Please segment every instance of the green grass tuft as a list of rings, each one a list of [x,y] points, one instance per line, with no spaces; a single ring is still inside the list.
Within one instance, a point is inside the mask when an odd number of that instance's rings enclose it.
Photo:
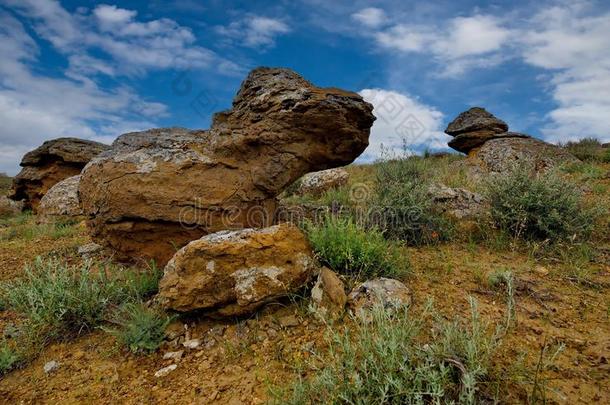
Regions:
[[[128,303],[121,308],[114,316],[113,321],[118,327],[114,329],[104,329],[113,335],[121,345],[127,348],[134,353],[144,353],[156,351],[162,343],[165,336],[165,330],[173,318],[156,309],[148,307],[141,303]]]

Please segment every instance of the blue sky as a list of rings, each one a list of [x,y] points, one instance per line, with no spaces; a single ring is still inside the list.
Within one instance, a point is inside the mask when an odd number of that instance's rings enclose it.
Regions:
[[[511,130],[526,132],[554,143],[591,135],[610,142],[610,3],[590,1],[491,1],[362,1],[356,0],[246,1],[222,1],[172,0],[134,1],[0,0],[0,170],[15,175],[22,155],[48,139],[66,135],[108,142],[124,132],[162,126],[208,128],[212,112],[228,108],[238,86],[249,70],[259,65],[291,67],[319,86],[334,86],[357,91],[374,104],[378,119],[372,131],[371,144],[360,161],[378,158],[382,148],[399,149],[404,144],[413,151],[445,148],[449,138],[441,132],[456,114],[476,104],[484,107],[509,123]]]

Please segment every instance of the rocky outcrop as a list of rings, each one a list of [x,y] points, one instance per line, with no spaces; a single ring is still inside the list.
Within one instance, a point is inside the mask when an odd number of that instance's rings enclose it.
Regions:
[[[329,190],[337,188],[346,185],[349,178],[349,174],[345,169],[339,168],[334,168],[307,174],[300,179],[298,188],[296,193],[300,195],[309,194],[309,195],[318,196]]]
[[[50,188],[62,180],[79,174],[83,168],[91,159],[110,147],[97,142],[73,138],[59,138],[45,142],[38,148],[25,154],[20,164],[23,168],[19,174],[13,179],[13,185],[10,198],[16,201],[24,201],[24,209],[37,210],[40,201]]]
[[[371,106],[357,94],[332,88],[325,89],[316,87],[292,71],[285,69],[260,68],[251,72],[243,83],[235,99],[231,110],[215,114],[211,129],[207,131],[178,128],[157,129],[123,135],[114,142],[112,149],[91,161],[83,171],[79,194],[92,236],[95,241],[116,251],[118,259],[149,258],[163,265],[179,247],[204,235],[226,229],[268,226],[274,222],[277,203],[275,197],[287,186],[306,173],[349,164],[367,148],[370,128],[374,120]]]
[[[70,219],[74,219],[82,216],[82,210],[80,207],[78,196],[78,188],[80,183],[81,175],[76,175],[63,180],[51,187],[41,200],[38,208],[39,222],[52,222],[57,220]]]
[[[317,266],[310,245],[305,236],[295,225],[286,223],[262,229],[248,229],[233,231],[223,231],[205,236],[188,244],[177,252],[167,265],[159,286],[159,300],[165,308],[182,312],[197,310],[203,310],[216,315],[228,316],[243,315],[251,313],[264,304],[295,291],[306,284],[316,274]]]
[[[483,196],[465,189],[448,187],[442,184],[431,184],[428,189],[428,194],[432,200],[434,206],[440,210],[457,219],[473,219],[482,217],[489,211],[489,205]]]
[[[344,311],[347,300],[344,284],[335,272],[325,267],[321,269],[316,282],[311,291],[311,308],[316,315],[324,321],[333,320],[339,317]]]
[[[399,281],[394,279],[379,277],[365,282],[354,288],[350,293],[348,297],[348,305],[350,309],[355,315],[364,320],[369,319],[370,311],[376,307],[381,307],[389,311],[396,311],[410,305],[412,300],[409,288]]]
[[[462,113],[453,121],[449,124],[445,132],[449,135],[455,137],[447,144],[454,149],[469,155],[469,164],[476,174],[502,172],[510,170],[517,165],[525,164],[532,167],[537,171],[544,170],[559,164],[578,161],[573,155],[563,149],[534,138],[526,134],[508,131],[508,125],[482,108],[474,107]]]
[[[16,215],[20,213],[23,209],[23,203],[19,201],[14,201],[5,196],[0,196],[0,218],[5,217]]]

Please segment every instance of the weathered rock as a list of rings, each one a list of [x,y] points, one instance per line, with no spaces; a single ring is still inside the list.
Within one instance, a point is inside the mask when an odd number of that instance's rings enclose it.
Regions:
[[[382,277],[367,281],[358,286],[351,291],[348,297],[348,305],[352,312],[363,319],[368,318],[368,313],[373,307],[380,306],[391,311],[395,311],[411,304],[411,292],[404,284],[394,279],[384,278]]]
[[[509,171],[520,165],[526,165],[531,167],[538,172],[552,168],[562,164],[579,162],[579,160],[564,149],[531,137],[523,138],[510,137],[512,138],[502,138],[492,139],[486,142],[480,147],[471,152],[467,160],[470,165],[481,169],[483,173],[504,173]]]
[[[242,85],[229,111],[216,113],[210,131],[175,128],[159,129],[122,135],[113,144],[113,149],[97,157],[84,169],[79,192],[84,211],[90,218],[89,225],[92,236],[98,243],[111,247],[120,253],[119,258],[146,257],[164,265],[177,248],[206,234],[228,229],[266,226],[273,223],[277,204],[275,198],[284,188],[306,173],[349,164],[367,147],[370,128],[373,122],[372,107],[357,94],[336,89],[317,88],[292,71],[285,69],[259,68],[251,72]]]
[[[178,251],[166,266],[159,288],[159,300],[165,308],[183,312],[198,310],[207,310],[223,316],[243,315],[251,313],[264,304],[294,291],[306,284],[315,273],[317,268],[310,245],[305,236],[295,225],[286,223],[262,229],[248,229],[233,231],[223,231],[205,236],[198,240],[193,241]]]
[[[60,365],[57,361],[53,360],[48,362],[43,366],[44,373],[48,374],[52,373],[58,369]]]
[[[12,200],[5,196],[0,196],[0,218],[3,217],[11,216],[19,214],[23,209],[23,202],[17,201]]]
[[[336,274],[328,268],[325,267],[321,269],[316,282],[311,291],[312,304],[312,308],[319,317],[324,320],[331,320],[335,319],[343,313],[347,300],[344,284]]]
[[[41,200],[38,209],[39,220],[42,222],[48,222],[63,219],[75,219],[83,215],[78,196],[78,189],[81,177],[80,175],[76,175],[63,180],[51,187]]]
[[[173,371],[176,370],[177,366],[176,364],[173,364],[166,367],[162,368],[155,372],[154,376],[158,378],[166,376]]]
[[[85,259],[91,259],[100,255],[104,255],[105,251],[104,247],[96,243],[92,242],[78,247],[77,251],[78,255]]]
[[[494,133],[486,131],[479,131],[471,133],[466,133],[458,135],[448,142],[448,145],[452,148],[456,150],[467,154],[481,146],[486,142],[492,139],[503,138],[529,138],[529,136],[524,134],[514,132]]]
[[[487,202],[483,196],[465,189],[448,187],[442,184],[432,184],[428,189],[428,193],[436,207],[457,219],[470,219],[479,218],[486,215],[489,211],[489,207]]]
[[[301,178],[297,193],[301,195],[308,194],[317,196],[329,190],[340,187],[346,184],[349,178],[349,174],[345,169],[339,168],[334,168],[307,174]]]
[[[109,149],[108,145],[92,141],[73,138],[60,138],[44,142],[39,148],[25,154],[20,164],[23,168],[19,174],[13,179],[13,185],[10,198],[17,201],[24,200],[24,209],[36,211],[41,199],[52,186],[65,179],[79,174],[84,166],[94,157],[103,151]]]
[[[454,136],[466,133],[471,133],[481,131],[486,131],[490,133],[502,133],[508,131],[508,125],[503,121],[497,118],[483,108],[479,107],[474,107],[459,114],[448,126],[445,131],[448,135]]]

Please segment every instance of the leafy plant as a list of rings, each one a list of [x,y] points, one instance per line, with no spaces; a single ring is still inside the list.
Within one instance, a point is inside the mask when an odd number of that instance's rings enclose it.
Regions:
[[[115,329],[104,329],[116,337],[119,343],[134,353],[143,352],[151,352],[157,350],[161,344],[165,336],[165,329],[173,319],[154,308],[150,308],[141,303],[127,303],[115,314],[113,322],[119,326]]]
[[[405,241],[412,245],[419,245],[433,243],[448,239],[451,233],[450,223],[438,212],[434,208],[428,192],[430,177],[429,162],[425,159],[413,156],[407,158],[387,160],[380,162],[376,165],[376,198],[375,215],[377,223],[387,236]]]
[[[433,336],[425,340],[423,319],[412,318],[407,311],[392,313],[381,307],[372,308],[371,322],[355,322],[349,327],[334,331],[328,336],[329,354],[318,358],[310,365],[313,374],[309,379],[300,378],[290,387],[273,391],[275,403],[284,404],[384,404],[475,403],[484,398],[483,383],[488,377],[490,359],[500,343],[494,335],[490,335],[479,317],[475,301],[471,300],[472,316],[469,325],[459,320],[448,322],[437,316]]]
[[[536,173],[526,166],[521,166],[503,175],[497,176],[487,183],[487,191],[491,205],[491,215],[495,225],[502,230],[507,232],[514,237],[530,240],[548,240],[552,242],[582,240],[586,240],[594,227],[596,216],[595,211],[584,206],[581,191],[574,185],[562,179],[556,173]]]
[[[338,272],[349,275],[366,277],[379,276],[391,276],[405,272],[408,268],[408,259],[401,254],[396,245],[386,240],[381,232],[373,228],[366,230],[362,227],[357,225],[352,219],[327,216],[321,225],[307,223],[306,230],[315,252],[322,262]]]
[[[11,370],[18,362],[20,359],[20,357],[16,351],[8,345],[8,344],[4,339],[0,344],[0,376]]]

